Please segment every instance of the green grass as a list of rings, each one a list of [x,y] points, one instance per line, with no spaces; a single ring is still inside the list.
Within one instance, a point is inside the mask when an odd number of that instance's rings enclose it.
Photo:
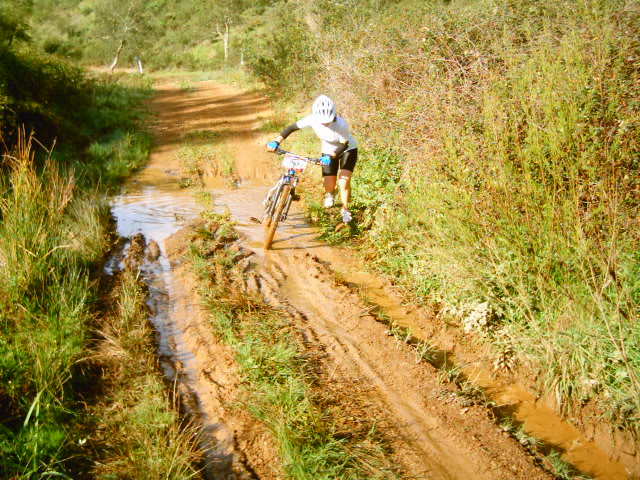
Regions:
[[[7,476],[18,474],[26,478],[51,468],[64,458],[61,451],[70,440],[65,424],[73,416],[71,379],[75,371],[75,366],[83,357],[91,304],[94,298],[89,283],[89,266],[101,258],[106,248],[108,207],[105,202],[94,196],[75,196],[73,178],[63,178],[53,162],[47,163],[41,175],[36,174],[29,143],[25,138],[13,156],[3,158],[9,165],[8,175],[2,177],[2,196],[0,202],[0,262],[4,266],[0,271],[0,324],[3,339],[0,351],[0,400],[6,413],[2,423],[0,470]]]
[[[238,179],[234,158],[229,152],[227,146],[217,133],[208,131],[194,131],[184,135],[182,144],[176,153],[181,169],[180,185],[185,188],[194,186],[199,187],[204,186],[204,176],[223,178],[231,189],[236,187]]]
[[[269,429],[278,447],[282,463],[279,467],[287,478],[305,479],[353,478],[396,478],[394,470],[384,456],[384,450],[373,430],[360,428],[353,432],[346,429],[337,409],[321,406],[327,403],[320,389],[314,389],[312,369],[297,336],[295,327],[287,317],[265,305],[258,296],[241,290],[241,272],[237,266],[236,253],[210,247],[209,242],[218,242],[212,234],[202,234],[193,242],[192,261],[201,282],[201,293],[207,306],[211,310],[212,325],[219,337],[235,351],[245,388],[242,404]],[[218,216],[214,230],[227,228],[225,219]]]
[[[195,466],[202,458],[197,444],[198,432],[197,427],[182,421],[176,396],[167,390],[166,381],[157,364],[154,333],[148,319],[148,311],[145,303],[146,293],[138,279],[138,272],[126,269],[120,276],[118,285],[111,295],[117,301],[115,311],[106,313],[101,323],[101,340],[92,358],[105,372],[103,379],[103,391],[95,405],[90,408],[87,416],[91,422],[84,440],[86,447],[99,452],[91,473],[100,479],[119,478],[137,479],[160,478],[183,480],[201,478],[200,473]]]
[[[106,193],[146,160],[150,142],[139,126],[141,100],[149,93],[144,85],[132,86],[127,79],[118,79],[115,83],[83,81],[71,87],[63,85],[68,80],[64,66],[59,68],[54,91],[82,89],[74,104],[80,107],[64,121],[86,119],[72,129],[57,116],[63,107],[54,103],[65,99],[36,98],[38,102],[52,101],[51,112],[30,119],[36,122],[3,139],[11,150],[4,153],[0,165],[0,380],[0,405],[4,413],[0,426],[0,476],[8,478],[40,478],[44,473],[61,476],[72,471],[78,458],[69,455],[78,440],[71,426],[83,421],[77,395],[88,381],[84,368],[96,299],[95,286],[91,279],[110,245],[112,232]],[[58,131],[65,142],[55,146],[52,152],[24,134],[25,128],[46,125],[50,134]],[[56,64],[50,64],[39,77],[43,83]],[[39,68],[35,60],[28,68]],[[46,88],[35,95],[45,95]]]
[[[324,12],[323,36],[349,42],[350,49],[336,53],[316,48],[342,66],[344,75],[333,75],[321,65],[299,65],[306,71],[319,67],[323,81],[295,92],[306,106],[318,87],[335,99],[359,141],[361,158],[353,178],[354,229],[335,233],[336,218],[320,209],[316,191],[309,189],[308,212],[329,242],[357,245],[373,269],[390,277],[418,302],[463,307],[488,301],[496,315],[494,328],[509,332],[520,365],[531,365],[541,390],[553,393],[558,408],[568,415],[577,414],[582,403],[595,401],[603,419],[636,434],[640,412],[639,252],[637,183],[638,173],[638,52],[636,15],[629,2],[529,2],[524,9],[505,1],[479,1],[442,4],[406,1],[379,11],[360,6],[361,19],[350,26],[348,39],[338,4]],[[270,84],[300,85],[289,70],[280,70],[282,77]]]

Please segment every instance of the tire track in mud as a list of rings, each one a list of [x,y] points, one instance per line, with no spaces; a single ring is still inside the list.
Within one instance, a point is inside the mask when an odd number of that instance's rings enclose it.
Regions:
[[[447,418],[460,417],[460,407],[442,404],[446,401],[437,396],[447,391],[437,384],[435,370],[428,365],[416,362],[415,354],[410,347],[393,339],[382,325],[369,316],[360,315],[368,308],[348,289],[334,285],[330,275],[314,255],[294,254],[281,262],[270,257],[271,267],[260,270],[261,290],[266,299],[289,313],[301,323],[311,343],[320,344],[329,357],[322,369],[332,372],[332,378],[340,377],[342,398],[337,401],[346,405],[357,396],[363,397],[358,403],[376,404],[374,422],[384,425],[386,437],[408,476],[402,478],[420,478],[441,479],[548,478],[520,448],[502,436],[480,408],[468,414],[468,421],[448,423]],[[468,441],[469,422],[474,421],[475,435]],[[271,276],[271,271],[278,272],[278,279]]]

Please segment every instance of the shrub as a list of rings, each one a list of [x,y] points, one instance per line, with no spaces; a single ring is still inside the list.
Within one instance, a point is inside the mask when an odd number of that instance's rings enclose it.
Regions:
[[[564,409],[587,398],[597,398],[616,420],[630,427],[640,411],[640,396],[637,317],[640,312],[637,283],[639,235],[638,163],[639,114],[637,16],[627,2],[519,2],[478,0],[473,2],[445,4],[403,1],[372,12],[367,4],[351,16],[337,3],[325,11],[320,42],[302,62],[285,50],[272,49],[273,65],[265,60],[256,70],[275,88],[285,84],[276,67],[286,58],[288,69],[314,72],[325,91],[334,96],[364,149],[354,180],[354,206],[359,202],[367,255],[377,268],[413,286],[421,300],[456,304],[490,301],[502,327],[513,331],[522,356],[532,359],[546,388],[555,390]],[[306,102],[309,91],[290,84]]]

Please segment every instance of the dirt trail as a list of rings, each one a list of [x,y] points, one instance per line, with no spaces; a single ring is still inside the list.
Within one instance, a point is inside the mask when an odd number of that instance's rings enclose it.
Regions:
[[[275,159],[264,150],[265,137],[258,132],[259,121],[269,114],[266,101],[258,96],[204,81],[189,93],[169,84],[161,86],[151,105],[159,117],[155,129],[157,147],[148,167],[127,185],[136,202],[151,184],[166,194],[161,208],[172,202],[180,207],[184,202],[185,220],[198,210],[186,197],[193,193],[177,188],[179,165],[175,150],[185,142],[184,135],[195,130],[216,132],[215,141],[224,142],[234,159],[240,188],[225,188],[218,178],[205,174],[203,178],[219,209],[228,209],[236,221],[243,245],[253,253],[248,267],[266,301],[287,311],[303,331],[309,346],[325,352],[322,362],[328,389],[340,396],[336,401],[352,406],[351,413],[375,420],[392,446],[394,459],[408,478],[451,479],[551,479],[517,441],[496,426],[488,409],[480,405],[462,403],[433,366],[418,359],[414,348],[390,335],[388,328],[371,315],[371,305],[363,302],[365,296],[400,324],[411,326],[415,336],[428,320],[411,316],[382,281],[371,276],[346,251],[321,244],[295,204],[286,222],[277,230],[272,252],[262,251],[263,229],[249,222],[250,216],[259,216],[260,201],[278,173]],[[191,353],[172,365],[178,376],[189,377],[183,388],[194,398],[194,409],[200,411],[219,452],[213,474],[233,471],[237,478],[279,478],[277,454],[267,432],[249,418],[227,407],[232,404],[238,381],[232,357],[208,331],[206,313],[198,309],[192,278],[179,265],[181,253],[185,250],[186,237],[175,235],[164,245],[163,240],[178,229],[179,225],[160,229],[159,241],[173,275],[165,280],[174,300],[165,327],[169,344]],[[626,479],[625,471],[594,446],[590,454],[598,453],[597,465],[586,465],[595,478]],[[588,444],[577,432],[571,440],[577,446]],[[531,399],[519,399],[515,403],[536,403]],[[501,398],[506,405],[511,398]]]

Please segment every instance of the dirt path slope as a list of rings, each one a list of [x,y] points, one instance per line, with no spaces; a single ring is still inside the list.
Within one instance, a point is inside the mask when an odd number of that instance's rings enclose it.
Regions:
[[[327,387],[352,415],[375,420],[392,447],[392,455],[407,478],[452,479],[545,479],[551,477],[521,445],[495,425],[489,410],[460,396],[435,368],[418,357],[414,348],[389,334],[389,329],[370,314],[371,304],[365,304],[366,282],[359,283],[360,292],[336,280],[337,272],[355,274],[360,268],[347,252],[321,244],[295,204],[288,218],[277,232],[272,251],[262,251],[263,228],[249,222],[249,216],[259,216],[260,201],[278,173],[273,156],[264,150],[265,137],[258,130],[260,119],[268,115],[267,103],[257,95],[245,93],[230,87],[202,81],[194,91],[185,91],[171,85],[162,85],[151,106],[157,112],[156,141],[158,146],[149,166],[136,181],[174,184],[181,168],[175,153],[191,130],[215,132],[214,142],[223,143],[235,161],[237,188],[227,188],[214,176],[202,176],[219,209],[228,209],[238,224],[242,245],[253,252],[248,268],[265,300],[286,312],[304,333],[309,348],[324,352],[320,367]],[[184,292],[179,323],[186,342],[195,353],[190,367],[201,391],[199,407],[205,415],[227,424],[224,441],[240,451],[234,461],[245,464],[248,478],[278,478],[278,470],[268,465],[278,461],[266,432],[246,418],[233,418],[225,405],[233,396],[234,374],[233,360],[206,330],[205,313],[193,307],[197,302],[191,277],[179,274],[174,287]],[[177,236],[170,241],[170,255],[177,264],[186,240]],[[389,305],[400,305],[389,297]]]

